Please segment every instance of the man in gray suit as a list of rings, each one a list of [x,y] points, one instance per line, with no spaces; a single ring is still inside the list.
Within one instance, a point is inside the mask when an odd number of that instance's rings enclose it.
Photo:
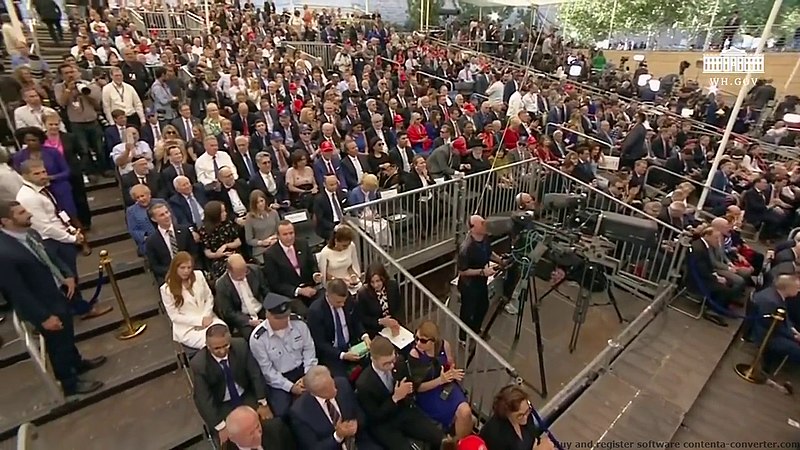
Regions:
[[[435,178],[444,177],[451,178],[455,176],[457,172],[463,172],[470,169],[464,163],[462,165],[461,154],[466,152],[466,143],[465,138],[461,137],[456,139],[452,143],[442,145],[434,149],[428,157],[427,161],[428,171],[431,177]]]
[[[738,293],[743,293],[746,285],[746,279],[752,275],[752,268],[743,267],[739,268],[733,265],[725,252],[725,247],[724,242],[717,246],[709,248],[709,252],[712,264],[715,271],[718,275],[726,279],[730,288]],[[727,219],[720,217],[713,219],[710,226],[716,230],[721,234],[723,240],[729,235],[731,226]]]
[[[200,120],[192,116],[191,109],[189,104],[182,104],[179,109],[179,116],[172,120],[171,123],[178,131],[181,138],[186,142],[193,137],[192,128],[194,125],[201,124]]]
[[[254,328],[260,324],[265,318],[265,312],[262,305],[264,299],[269,291],[268,287],[257,266],[248,265],[240,254],[229,256],[227,263],[227,273],[216,281],[216,292],[215,303],[221,318],[227,323],[230,328],[239,331],[243,339],[248,339]]]

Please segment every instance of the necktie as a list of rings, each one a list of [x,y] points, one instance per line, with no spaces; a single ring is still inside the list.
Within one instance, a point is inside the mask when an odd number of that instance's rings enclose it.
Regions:
[[[212,156],[212,162],[215,179],[218,178],[220,168],[217,161],[217,157],[216,156]]]
[[[380,375],[381,378],[385,386],[389,392],[393,392],[394,388],[393,384],[393,380],[390,372],[382,371]]]
[[[335,173],[334,167],[333,167],[332,163],[328,160],[327,162],[326,160],[327,170],[328,170],[327,173],[329,175],[334,175]]]
[[[156,140],[159,140],[161,136],[160,129],[159,130],[158,126],[153,126],[153,132]]]
[[[44,264],[47,266],[59,286],[63,285],[65,278],[61,272],[48,255],[43,245],[39,240],[35,239],[31,233],[27,234],[25,239],[27,244],[36,257]]]
[[[142,185],[146,184],[146,182],[145,177],[140,176],[138,177],[139,179],[139,184],[143,184]]]
[[[298,275],[302,274],[301,273],[295,249],[292,247],[290,247],[287,252],[287,257]]]
[[[335,336],[337,348],[346,352],[348,344],[345,339],[344,332],[344,325],[342,322],[340,315],[340,309],[338,308],[333,311],[334,315],[335,329]]]
[[[343,215],[343,211],[335,193],[330,193],[330,196],[332,204],[334,209],[335,215],[334,220],[335,218],[335,222],[341,222]]]
[[[192,218],[195,224],[198,228],[202,226],[202,216],[199,204],[192,194],[188,197],[188,201],[190,208]]]
[[[243,133],[245,136],[249,136],[249,127],[246,118],[242,117],[243,129]]]
[[[126,143],[126,135],[125,130],[123,127],[119,127],[119,131],[121,143]]]
[[[336,407],[330,399],[326,399],[325,402],[326,408],[330,417],[332,423],[335,425],[341,420],[341,415]]]
[[[171,256],[175,256],[179,250],[176,238],[174,231],[171,229],[169,230],[168,231],[168,235],[170,248]]]
[[[235,383],[232,371],[230,367],[227,359],[222,359],[220,363],[225,379],[227,387],[230,397],[230,401],[234,408],[240,406],[242,403],[238,390]]]
[[[183,176],[184,174],[182,167],[182,165],[177,165],[175,166],[176,172],[179,176]]]
[[[249,154],[245,154],[244,157],[244,161],[250,176],[253,176],[255,172],[252,160],[251,159]]]
[[[191,121],[188,119],[184,119],[185,130],[186,136],[186,140],[192,139],[193,135]]]

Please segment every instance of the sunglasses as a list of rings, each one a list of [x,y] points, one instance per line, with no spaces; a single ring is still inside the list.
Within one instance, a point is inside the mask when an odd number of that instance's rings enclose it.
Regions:
[[[426,344],[433,341],[433,339],[424,338],[417,336],[414,337],[415,341],[420,343],[422,344]]]

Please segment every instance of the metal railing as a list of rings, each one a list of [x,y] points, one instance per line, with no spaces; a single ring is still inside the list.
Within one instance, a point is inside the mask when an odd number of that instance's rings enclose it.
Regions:
[[[404,262],[422,254],[446,254],[455,248],[455,238],[468,217],[476,210],[485,216],[507,214],[516,209],[515,196],[521,192],[532,192],[533,185],[531,177],[533,160],[526,160],[506,165],[495,167],[490,170],[448,180],[435,178],[435,184],[423,188],[399,193],[395,190],[383,191],[380,199],[346,208],[345,213],[357,219],[358,225],[382,244],[391,247],[387,252],[393,259]]]
[[[565,133],[570,133],[591,141],[601,146],[601,148],[607,148],[609,152],[602,151],[606,156],[610,156],[613,154],[613,150],[614,146],[609,143],[587,134],[574,130],[568,128],[562,125],[554,123],[548,123],[545,127],[545,133],[549,135],[549,129],[552,127],[561,130]]]
[[[618,275],[614,280],[629,287],[637,293],[656,294],[660,285],[674,277],[680,270],[680,263],[684,249],[675,239],[684,231],[669,224],[594,186],[583,182],[557,168],[541,164],[539,174],[534,180],[537,184],[533,192],[535,197],[541,200],[548,193],[571,193],[579,191],[584,193],[587,212],[611,212],[656,222],[658,226],[656,238],[657,245],[652,247],[625,242],[614,242],[614,248],[608,254],[618,262]],[[556,224],[564,224],[575,211],[570,209],[565,209],[558,211],[548,212],[545,216],[546,220]]]
[[[447,79],[440,77],[436,75],[421,71],[417,71],[416,74],[437,80],[448,84],[449,89],[451,92],[454,91],[454,83],[451,81]]]
[[[325,69],[329,69],[333,68],[335,57],[338,51],[337,45],[320,42],[318,42],[284,41],[284,45],[294,50],[310,56],[314,58],[318,65]]]
[[[461,385],[467,394],[473,410],[479,418],[487,418],[491,415],[494,396],[502,388],[510,384],[521,384],[522,380],[513,366],[467,326],[441,301],[424,285],[407,271],[400,262],[391,257],[372,237],[355,224],[355,229],[360,237],[361,264],[366,267],[375,261],[383,264],[387,271],[398,284],[403,305],[403,317],[398,318],[402,325],[413,333],[422,322],[429,320],[438,325],[440,337],[451,344],[456,366],[465,370],[465,376]],[[456,344],[461,332],[466,336],[465,345]]]
[[[52,401],[58,406],[64,403],[65,399],[61,388],[58,382],[48,368],[47,359],[46,347],[44,339],[41,335],[35,337],[26,324],[17,317],[16,313],[12,313],[12,323],[20,339],[23,343],[34,364],[37,374],[41,377],[45,384]]]
[[[126,7],[125,9],[127,13],[128,18],[131,24],[133,24],[137,30],[143,30],[141,31],[147,30],[147,26],[142,15],[136,8],[130,7]]]

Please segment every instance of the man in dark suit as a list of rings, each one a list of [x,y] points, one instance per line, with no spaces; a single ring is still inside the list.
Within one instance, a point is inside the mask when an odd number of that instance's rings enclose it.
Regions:
[[[208,192],[208,199],[222,202],[225,206],[229,218],[235,218],[240,225],[243,225],[243,221],[249,207],[249,198],[250,190],[247,184],[244,180],[235,178],[232,170],[228,167],[222,167],[219,171],[219,188]]]
[[[227,261],[227,274],[217,279],[216,284],[215,306],[220,316],[228,325],[231,329],[239,331],[241,336],[248,340],[253,329],[265,319],[265,313],[262,303],[269,290],[258,266],[247,264],[241,255],[236,254],[229,257]]]
[[[121,175],[120,180],[122,192],[123,200],[126,207],[134,204],[134,201],[130,194],[130,190],[134,185],[142,184],[147,185],[154,198],[162,198],[164,191],[162,188],[162,179],[157,173],[151,172],[146,158],[142,156],[135,156],[132,161],[132,166],[133,170],[125,174]]]
[[[217,137],[219,149],[228,153],[231,154],[235,151],[235,140],[239,133],[232,129],[232,122],[227,119],[221,119],[220,121],[222,132]]]
[[[146,110],[146,121],[141,125],[140,132],[140,139],[148,144],[152,150],[155,148],[155,143],[161,139],[162,133],[161,127],[158,121],[157,112],[151,108]]]
[[[367,415],[367,430],[378,443],[388,450],[406,450],[411,448],[411,439],[422,441],[434,448],[440,446],[444,435],[437,425],[418,408],[411,397],[414,387],[407,379],[409,375],[400,364],[401,370],[396,371],[396,354],[392,343],[383,336],[377,336],[372,341],[370,347],[371,364],[366,367],[356,382],[357,399]]]
[[[796,262],[800,261],[800,241],[795,241],[794,246],[787,248],[777,252],[774,257],[772,263],[773,265],[782,263],[787,262]]]
[[[127,118],[124,111],[116,109],[112,111],[112,118],[114,123],[104,129],[104,135],[106,147],[106,155],[108,156],[116,145],[120,144],[125,136],[125,131],[127,127]]]
[[[356,188],[360,183],[361,179],[365,173],[369,172],[369,162],[366,155],[359,153],[357,145],[355,141],[351,140],[345,143],[345,155],[341,160],[341,169],[345,183],[345,187],[349,192]]]
[[[262,415],[249,406],[240,406],[232,411],[225,420],[229,431],[229,437],[230,441],[222,446],[222,450],[262,449],[275,450],[297,450],[291,431],[285,423],[279,418],[271,418],[265,421]]]
[[[647,152],[645,144],[647,133],[651,128],[646,122],[646,116],[640,112],[636,116],[636,123],[629,133],[625,137],[621,144],[620,153],[620,168],[625,167],[632,168],[635,162],[643,158],[647,157]]]
[[[270,134],[267,128],[266,122],[262,119],[258,118],[254,123],[255,132],[250,136],[249,145],[251,152],[256,153],[264,151],[270,152],[272,151]]]
[[[230,153],[231,159],[236,169],[239,178],[245,182],[249,181],[250,178],[258,172],[258,170],[255,157],[258,152],[250,146],[250,139],[246,136],[240,136],[235,139],[236,149]],[[252,138],[258,138],[257,135]]]
[[[284,175],[277,170],[273,169],[274,165],[270,153],[263,151],[256,154],[255,159],[258,169],[258,173],[250,179],[248,184],[251,190],[258,189],[266,194],[270,205],[277,208],[289,206],[289,201],[288,188],[286,184]]]
[[[278,238],[278,243],[268,248],[264,254],[264,272],[271,291],[289,298],[302,300],[299,302],[292,302],[292,309],[296,313],[305,317],[307,306],[317,297],[318,293],[316,286],[321,279],[318,269],[316,258],[310,250],[306,241],[296,241],[293,223],[284,220],[279,223],[277,232]]]
[[[343,211],[346,206],[346,194],[338,187],[340,186],[338,178],[332,175],[329,175],[324,178],[324,189],[321,190],[314,199],[313,207],[313,211],[316,218],[316,234],[326,240],[329,239],[335,226],[344,220],[344,213]]]
[[[784,357],[788,357],[788,362],[796,364],[800,361],[800,334],[792,318],[793,314],[791,301],[797,301],[796,297],[800,291],[800,284],[796,275],[780,275],[775,278],[774,285],[758,292],[753,295],[752,302],[755,307],[753,330],[754,342],[758,345],[763,341],[774,320],[771,316],[780,308],[787,312],[786,318],[778,324],[770,338],[764,356],[764,369],[772,372]]]
[[[193,165],[185,163],[183,153],[178,145],[173,145],[166,149],[169,163],[161,168],[161,178],[162,194],[165,199],[176,193],[173,184],[173,180],[178,176],[186,176],[192,184],[197,183],[197,178],[196,171]]]
[[[32,215],[16,201],[0,203],[0,254],[0,270],[4,275],[0,280],[0,293],[12,306],[20,319],[33,325],[46,344],[48,357],[56,378],[60,383],[65,395],[84,394],[96,391],[102,387],[102,382],[81,379],[79,375],[104,363],[105,357],[84,359],[75,345],[73,321],[69,303],[76,291],[75,275],[63,261],[45,247],[41,237],[31,226]]]
[[[323,186],[325,177],[329,175],[335,175],[341,186],[346,186],[346,181],[342,172],[341,165],[341,159],[336,153],[334,145],[328,141],[321,141],[319,148],[319,157],[316,158],[312,166],[317,186]]]
[[[315,346],[319,363],[328,367],[335,376],[346,377],[348,369],[361,362],[361,355],[350,351],[350,348],[367,339],[368,335],[364,331],[362,322],[357,316],[354,302],[350,297],[346,283],[340,279],[334,279],[327,283],[324,297],[317,298],[309,308],[307,320]]]
[[[745,222],[752,224],[757,229],[763,225],[762,237],[773,237],[781,231],[786,220],[784,211],[772,203],[772,187],[765,177],[758,177],[753,183],[752,187],[743,193],[744,218]]]
[[[715,272],[710,247],[722,245],[720,232],[712,227],[708,227],[704,230],[700,239],[696,239],[692,244],[689,264],[693,279],[690,281],[695,285],[700,284],[711,296],[714,302],[722,308],[727,308],[735,300],[737,293],[727,284],[727,280]],[[703,315],[706,319],[720,326],[727,326],[724,320],[714,312],[708,311]]]
[[[397,135],[397,146],[389,151],[389,155],[391,160],[398,168],[401,174],[403,175],[413,170],[413,160],[415,155],[407,136],[407,132],[399,132]]]
[[[186,142],[193,137],[192,129],[194,125],[202,124],[200,120],[192,116],[191,112],[191,108],[189,104],[181,104],[179,111],[179,117],[172,120],[171,124],[177,129],[180,136],[183,141]]]
[[[355,392],[346,378],[333,378],[328,368],[321,366],[314,366],[306,373],[304,379],[305,392],[296,399],[290,410],[290,422],[300,448],[320,450],[341,450],[343,445],[349,449],[356,447],[361,450],[381,450],[373,441],[366,431],[366,418],[356,399]]]
[[[229,432],[226,421],[228,414],[239,406],[246,405],[257,410],[263,421],[272,418],[272,413],[267,403],[265,383],[258,366],[249,351],[246,342],[239,338],[232,338],[227,327],[222,324],[215,324],[206,329],[206,347],[198,352],[189,362],[193,377],[193,397],[199,414],[210,429],[214,429],[223,443],[228,440]]]
[[[247,103],[243,102],[238,104],[237,109],[237,113],[231,117],[232,129],[240,135],[249,136],[255,132],[255,121],[258,117],[256,115],[250,113]]]
[[[180,251],[185,251],[193,255],[196,267],[200,261],[198,247],[199,235],[191,231],[188,226],[173,223],[172,215],[168,206],[161,202],[153,202],[148,210],[149,217],[156,225],[156,232],[145,239],[145,254],[150,270],[153,274],[159,287],[163,283],[174,255]],[[172,239],[170,235],[174,236],[175,245],[172,249]]]
[[[203,212],[203,208],[207,202],[207,198],[204,190],[201,186],[192,184],[187,176],[178,176],[173,181],[173,186],[176,192],[168,200],[176,224],[199,228],[202,226]]]

